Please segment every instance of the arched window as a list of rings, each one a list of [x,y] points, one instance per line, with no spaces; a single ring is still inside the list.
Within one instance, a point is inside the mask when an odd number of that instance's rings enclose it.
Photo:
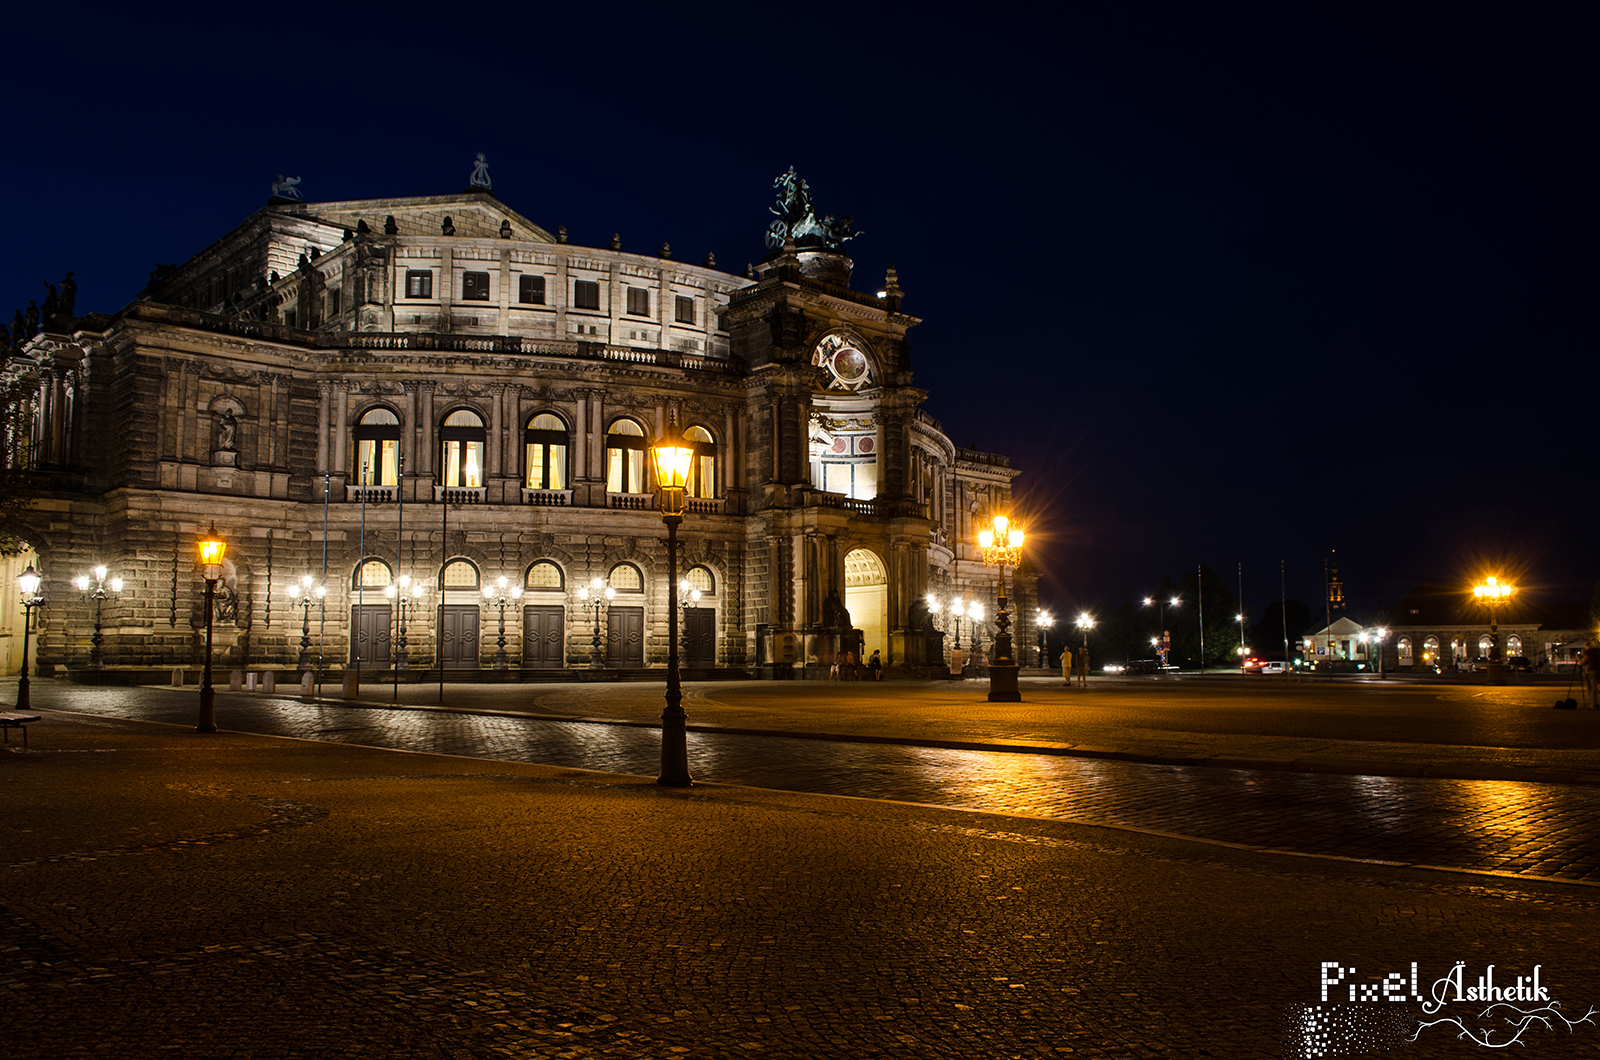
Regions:
[[[386,562],[376,559],[368,559],[361,564],[357,571],[353,586],[357,589],[384,589],[392,583],[392,571]]]
[[[558,490],[567,488],[567,470],[568,436],[566,426],[555,414],[543,413],[531,418],[525,429],[525,488]]]
[[[716,450],[713,438],[705,428],[691,425],[684,433],[683,437],[696,452],[686,496],[707,499],[715,498],[716,476],[715,472]]]
[[[1410,637],[1401,637],[1397,642],[1397,653],[1400,665],[1405,666],[1413,665],[1413,645]]]
[[[553,562],[547,560],[536,562],[529,567],[526,579],[526,588],[531,591],[561,591],[564,586],[563,574],[560,567]]]
[[[443,485],[448,488],[477,488],[483,486],[484,450],[486,435],[482,419],[472,410],[459,409],[452,412],[444,419],[440,432]]]
[[[607,579],[610,586],[619,593],[629,592],[638,593],[643,591],[643,579],[639,568],[629,563],[619,563],[612,568]]]
[[[360,485],[393,486],[397,484],[397,467],[401,429],[399,420],[392,410],[382,407],[373,407],[362,414],[353,433],[355,443],[354,462],[351,472],[353,479]]]
[[[479,585],[479,570],[471,561],[463,559],[455,559],[446,564],[443,573],[443,584],[445,589],[477,589]]]
[[[692,589],[697,589],[704,595],[712,595],[715,591],[715,583],[711,572],[703,566],[694,566],[687,571],[684,577]]]
[[[613,423],[607,431],[607,491],[613,493],[645,493],[649,488],[645,475],[646,442],[643,429],[634,420],[620,419]]]
[[[1424,664],[1434,664],[1440,662],[1440,643],[1437,637],[1430,636],[1425,639],[1423,646],[1424,651],[1423,658]]]
[[[1522,646],[1522,642],[1519,636],[1515,635],[1509,635],[1506,642],[1506,653],[1511,656],[1519,656],[1523,654]]]
[[[1491,649],[1491,642],[1489,637],[1486,635],[1480,637],[1478,644],[1478,656],[1489,656]]]

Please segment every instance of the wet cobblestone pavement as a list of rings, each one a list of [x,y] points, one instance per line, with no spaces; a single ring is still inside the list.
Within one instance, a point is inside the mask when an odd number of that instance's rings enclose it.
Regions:
[[[1361,1057],[1426,1060],[1486,1055],[1449,1028],[1418,1031],[1419,1004],[1317,1005],[1321,962],[1338,961],[1364,990],[1419,963],[1424,987],[1458,961],[1519,976],[1537,966],[1574,1026],[1537,1026],[1517,1054],[1537,1060],[1600,1059],[1600,891],[1556,879],[1429,872],[1378,864],[1293,857],[1068,822],[1060,814],[1088,812],[1279,835],[1286,821],[1270,804],[1291,797],[1307,844],[1361,845],[1336,806],[1348,791],[1384,847],[1427,813],[1454,813],[1463,850],[1536,823],[1534,797],[1584,793],[1583,787],[1402,780],[1189,768],[907,746],[697,734],[690,741],[702,779],[783,779],[875,797],[846,799],[724,784],[661,790],[650,781],[658,748],[655,729],[218,696],[219,734],[194,734],[195,692],[65,689],[42,683],[41,713],[57,694],[82,713],[46,713],[25,752],[13,741],[0,762],[9,815],[0,850],[0,1057],[51,1060],[96,1056],[188,1060],[492,1060],[496,1058],[895,1060]],[[891,801],[882,796],[989,801],[1012,816]],[[610,766],[610,774],[524,763],[534,752]],[[1554,802],[1550,827],[1572,830],[1570,805]],[[291,731],[303,739],[254,738],[249,727]],[[459,757],[372,749],[380,741]],[[1324,1037],[1335,1014],[1349,1034]],[[1459,806],[1432,793],[1462,790]],[[1491,812],[1470,817],[1474,794]]]
[[[1504,781],[1379,777],[1156,765],[1032,754],[690,732],[690,767],[697,780],[809,793],[892,800],[1112,826],[1263,850],[1404,865],[1600,884],[1600,788]],[[217,698],[219,723],[237,731],[653,777],[659,765],[658,731],[630,725],[543,721],[519,716],[339,705],[224,693]],[[73,689],[71,709],[192,726],[197,695],[158,689]]]

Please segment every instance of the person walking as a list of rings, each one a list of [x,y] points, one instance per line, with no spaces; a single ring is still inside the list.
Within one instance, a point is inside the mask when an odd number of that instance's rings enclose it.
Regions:
[[[1089,672],[1090,658],[1087,648],[1083,648],[1078,655],[1078,687],[1087,688],[1087,680]]]
[[[1589,638],[1578,655],[1578,664],[1582,671],[1584,679],[1585,695],[1591,709],[1600,709],[1600,648],[1595,639]]]
[[[883,666],[879,650],[874,650],[871,654],[868,664],[868,669],[874,681],[881,681],[883,674]]]
[[[1064,648],[1061,657],[1061,665],[1063,680],[1070,687],[1072,686],[1073,676],[1073,658],[1069,648]]]

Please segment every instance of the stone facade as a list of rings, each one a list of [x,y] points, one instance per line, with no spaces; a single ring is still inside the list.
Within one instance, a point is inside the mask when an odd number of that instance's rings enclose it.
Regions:
[[[402,610],[387,592],[404,576],[425,589],[406,614],[404,666],[543,671],[589,668],[597,633],[602,665],[623,669],[666,664],[666,535],[639,461],[642,446],[658,438],[688,439],[697,450],[696,478],[680,533],[679,571],[703,590],[693,614],[685,612],[687,666],[781,677],[823,672],[856,631],[894,667],[938,673],[946,654],[919,601],[934,588],[993,595],[995,575],[975,554],[976,521],[1009,507],[1013,470],[1003,457],[954,448],[913,387],[903,296],[892,270],[880,295],[849,289],[850,260],[837,250],[782,248],[746,278],[656,255],[570,245],[481,190],[448,196],[315,204],[277,199],[185,264],[153,275],[150,287],[119,313],[62,320],[14,349],[4,372],[27,406],[9,421],[4,460],[35,496],[27,533],[47,582],[37,650],[43,666],[84,667],[94,614],[70,579],[102,562],[125,581],[122,594],[101,604],[106,668],[193,666],[203,649],[203,589],[193,544],[213,523],[229,543],[216,628],[217,664],[235,669],[303,666],[303,635],[326,667],[393,664]],[[1032,642],[1033,581],[1026,573],[1012,595],[1019,643]],[[597,578],[610,579],[616,595],[599,612],[576,593]],[[327,594],[305,610],[286,590],[307,576]]]

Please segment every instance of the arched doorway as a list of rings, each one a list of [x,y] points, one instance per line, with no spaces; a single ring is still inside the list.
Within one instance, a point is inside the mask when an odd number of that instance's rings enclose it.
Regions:
[[[853,625],[863,632],[863,662],[875,650],[882,651],[885,664],[889,663],[888,652],[888,611],[887,576],[883,562],[873,553],[864,549],[855,549],[845,555],[845,607],[849,611]]]

